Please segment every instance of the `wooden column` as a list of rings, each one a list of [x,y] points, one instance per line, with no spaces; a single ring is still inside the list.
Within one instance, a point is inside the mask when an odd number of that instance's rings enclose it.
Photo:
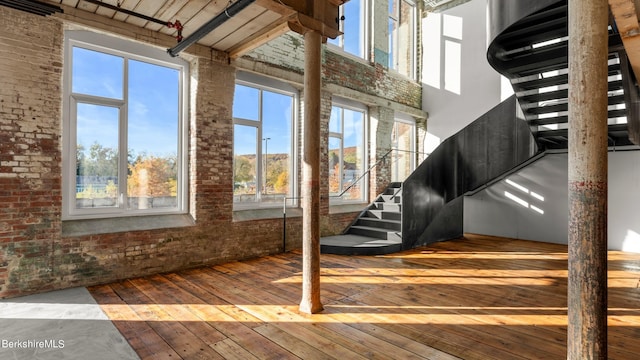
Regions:
[[[607,0],[569,0],[569,142],[569,208],[568,337],[567,360],[607,359],[607,144],[607,101],[608,9]]]
[[[316,313],[323,310],[320,298],[320,172],[320,134],[321,82],[321,53],[322,35],[316,31],[311,30],[304,33],[305,45],[304,98],[304,135],[302,195],[303,219],[303,261],[302,298],[299,309],[306,313]]]

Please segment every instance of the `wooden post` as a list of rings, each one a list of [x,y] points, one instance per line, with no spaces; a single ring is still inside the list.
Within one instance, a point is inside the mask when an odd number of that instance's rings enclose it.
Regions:
[[[304,102],[304,142],[302,194],[303,220],[303,260],[302,299],[299,307],[300,311],[313,314],[323,310],[320,298],[320,204],[320,121],[321,93],[321,49],[322,37],[319,32],[311,30],[304,33],[305,45]]]
[[[607,165],[607,109],[608,7],[607,0],[569,0],[569,18],[569,170],[568,174],[569,188],[568,329],[567,360],[607,359]]]

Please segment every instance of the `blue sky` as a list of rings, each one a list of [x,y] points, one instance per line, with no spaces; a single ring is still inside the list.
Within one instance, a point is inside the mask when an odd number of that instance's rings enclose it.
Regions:
[[[290,152],[291,142],[291,127],[293,100],[292,96],[246,86],[237,84],[234,97],[233,117],[255,122],[256,127],[261,119],[263,123],[261,140],[259,139],[263,148],[263,152],[268,151],[269,154]],[[250,154],[256,154],[257,133],[254,127],[239,125],[235,125],[234,153],[239,155]],[[260,93],[262,93],[262,120],[260,116]],[[269,140],[262,140],[268,138]]]
[[[159,156],[175,155],[177,151],[177,135],[179,103],[179,71],[139,61],[129,60],[128,64],[128,146],[136,155],[143,152]],[[75,47],[73,57],[73,65],[72,84],[73,92],[120,100],[124,98],[125,88],[124,75],[125,61],[120,57]],[[117,148],[119,107],[106,105],[78,104],[77,142],[88,149],[95,140],[106,147]]]
[[[362,52],[364,48],[360,42],[362,29],[361,20],[361,0],[352,0],[342,5],[344,12],[343,30],[344,35],[344,50],[357,56],[363,56]],[[328,39],[329,43],[337,45],[339,44],[340,37],[335,39]]]
[[[121,57],[74,46],[72,84],[73,92],[117,100],[123,100],[125,96],[125,85],[127,92],[128,148],[136,154],[143,152],[159,156],[175,154],[177,150],[177,133],[179,102],[178,84],[180,75],[177,70],[135,60],[126,61]],[[271,154],[291,152],[291,127],[293,100],[292,96],[275,92],[239,85],[236,89],[232,116],[249,120],[259,121],[259,113],[260,95],[262,95],[262,137],[258,140],[255,128],[243,126],[235,126],[235,133],[234,151],[238,154],[254,154],[256,150],[256,141],[260,141],[264,150]],[[96,141],[105,147],[118,148],[118,114],[119,108],[115,105],[100,105],[81,103],[78,105],[77,132],[77,141],[87,149]],[[127,67],[128,83],[124,79],[125,67]]]

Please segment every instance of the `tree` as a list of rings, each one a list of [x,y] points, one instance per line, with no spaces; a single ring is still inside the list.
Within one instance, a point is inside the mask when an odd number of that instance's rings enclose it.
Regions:
[[[274,185],[274,188],[277,193],[280,193],[287,194],[289,182],[289,175],[287,170],[280,172]]]
[[[130,174],[127,181],[128,195],[141,197],[144,196],[154,197],[165,196],[176,196],[176,183],[177,175],[174,163],[170,157],[139,156],[136,162],[128,165]]]
[[[234,182],[238,183],[247,182],[251,181],[255,179],[255,161],[251,161],[250,159],[245,156],[235,156],[234,163]]]

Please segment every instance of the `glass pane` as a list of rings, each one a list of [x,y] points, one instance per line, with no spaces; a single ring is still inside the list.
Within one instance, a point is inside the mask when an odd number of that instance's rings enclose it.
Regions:
[[[342,36],[339,36],[334,39],[330,38],[327,38],[327,43],[330,44],[340,47],[341,47],[341,42]]]
[[[236,84],[235,88],[233,108],[233,117],[238,118],[257,121],[259,120],[259,90],[251,87]]]
[[[257,128],[243,125],[234,125],[234,203],[256,202],[257,162]]]
[[[364,34],[363,13],[364,9],[362,6],[362,0],[351,0],[343,5],[345,16],[344,25],[344,50],[359,57],[364,58]]]
[[[328,150],[329,178],[329,189],[330,195],[336,195],[340,193],[342,188],[341,181],[341,170],[342,166],[341,153],[341,139],[336,137],[329,137]]]
[[[128,179],[127,183],[128,205],[130,209],[170,208],[177,207],[178,171],[178,138],[180,86],[180,72],[174,69],[138,61],[129,61],[128,154]]]
[[[341,108],[333,106],[331,111],[329,125],[329,132],[337,133],[341,133],[342,131],[342,127],[341,123],[342,119],[341,112]]]
[[[267,91],[263,91],[263,124],[262,133],[263,137],[262,142],[263,179],[265,184],[261,196],[261,202],[275,202],[282,203],[284,196],[291,196],[290,189],[291,141],[291,135],[293,100],[292,96],[275,93]]]
[[[123,99],[123,79],[124,59],[120,57],[112,55],[77,47],[74,47],[72,57],[72,92],[117,99]]]
[[[389,22],[388,26],[389,36],[388,40],[389,40],[388,64],[389,68],[397,70],[397,65],[395,61],[397,49],[396,40],[397,35],[396,26],[396,20],[389,18]]]
[[[398,42],[396,52],[396,56],[397,70],[401,73],[408,76],[413,76],[414,58],[415,54],[414,50],[415,46],[414,40],[415,18],[415,7],[406,1],[401,1],[400,16],[400,22],[397,30],[398,34],[396,38]]]
[[[119,109],[111,107],[89,104],[79,103],[76,108],[77,112],[76,165],[76,185],[75,208],[95,208],[118,207],[118,144],[119,120]]]
[[[364,148],[363,135],[364,113],[357,111],[346,109],[344,110],[343,161],[342,190],[352,185],[345,195],[347,199],[358,199],[362,198],[362,180],[357,181],[363,171],[363,153]]]
[[[412,160],[414,156],[413,149],[413,131],[415,125],[403,122],[395,122],[393,134],[393,145],[396,150],[393,154],[392,173],[392,181],[403,181],[410,175],[413,170],[413,162]]]
[[[389,0],[388,3],[388,9],[389,13],[391,16],[395,15],[396,7],[396,2],[399,0]]]

